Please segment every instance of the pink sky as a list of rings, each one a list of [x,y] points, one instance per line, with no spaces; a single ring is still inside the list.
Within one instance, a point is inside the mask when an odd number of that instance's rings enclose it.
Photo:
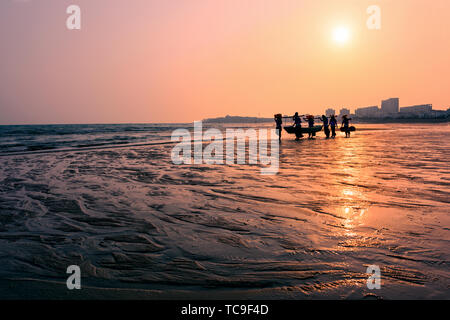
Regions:
[[[1,0],[0,5],[0,124],[49,123],[189,122],[209,117],[234,115],[271,117],[275,113],[322,113],[327,108],[356,107],[380,104],[381,99],[399,96],[401,106],[431,102],[436,110],[450,107],[449,85],[450,81],[450,0],[398,0],[270,0],[131,0]],[[71,4],[80,5],[82,12],[82,31],[66,30],[66,7]],[[368,30],[366,8],[374,3],[382,9],[382,30]],[[346,25],[352,36],[347,44],[339,46],[332,39],[333,28]]]

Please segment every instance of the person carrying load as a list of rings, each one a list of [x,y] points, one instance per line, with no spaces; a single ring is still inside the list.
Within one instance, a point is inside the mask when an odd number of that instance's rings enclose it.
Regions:
[[[328,122],[328,118],[324,115],[322,115],[321,119],[323,123],[323,126],[325,134],[327,139],[330,137],[330,132]]]
[[[276,129],[278,132],[279,137],[279,141],[281,141],[282,125],[282,115],[280,114],[275,114],[274,117],[274,119],[276,123]]]
[[[350,135],[349,120],[351,120],[351,118],[348,118],[347,115],[343,115],[342,120],[342,126],[344,129],[344,131],[347,139],[347,136],[349,139]]]
[[[332,134],[332,138],[335,138],[336,136],[336,131],[335,131],[338,124],[337,123],[337,119],[336,121],[335,115],[331,115],[330,121],[329,121],[331,129]]]
[[[293,117],[294,125],[296,132],[295,131],[296,136],[296,140],[300,140],[299,139],[304,136],[303,135],[301,131],[301,119],[297,111]]]
[[[304,120],[308,122],[308,126],[310,130],[308,132],[308,138],[311,139],[315,136],[315,132],[313,131],[314,125],[314,116],[308,114]]]

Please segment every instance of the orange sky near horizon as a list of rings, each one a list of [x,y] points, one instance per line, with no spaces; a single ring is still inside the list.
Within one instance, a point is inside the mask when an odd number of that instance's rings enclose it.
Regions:
[[[271,117],[275,113],[291,114],[295,112],[321,114],[327,108],[356,107],[380,105],[382,98],[399,97],[401,106],[429,103],[436,109],[450,108],[449,84],[450,66],[450,0],[398,0],[271,0],[216,0],[157,0],[70,0],[5,0],[0,3],[0,124],[63,123],[128,123],[189,122],[205,118],[230,115]],[[66,7],[75,3],[81,7],[82,30],[66,30]],[[367,7],[375,4],[381,7],[381,30],[370,30],[366,27]],[[350,32],[349,42],[340,45],[333,41],[333,29],[344,25]]]

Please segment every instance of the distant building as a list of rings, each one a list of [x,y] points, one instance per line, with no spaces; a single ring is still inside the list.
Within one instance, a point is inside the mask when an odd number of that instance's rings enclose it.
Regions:
[[[335,109],[329,108],[327,109],[326,109],[325,113],[328,117],[332,115],[335,115]]]
[[[400,112],[403,113],[423,114],[426,114],[431,112],[432,110],[432,105],[430,104],[427,104],[423,105],[419,105],[403,107],[400,108]]]
[[[380,108],[379,110],[378,106],[369,106],[371,107],[367,107],[357,108],[355,111],[355,115],[358,117],[363,117],[361,118],[368,117],[375,117],[379,116]]]
[[[341,116],[345,115],[350,115],[350,110],[346,108],[342,108],[340,111],[339,116],[343,117]]]
[[[443,118],[448,117],[448,109],[447,111],[443,110],[433,110],[430,112],[428,112],[422,115],[429,117],[436,118]]]
[[[399,98],[389,98],[391,99],[384,100],[382,101],[381,108],[381,113],[383,114],[387,114],[398,113],[399,111]]]

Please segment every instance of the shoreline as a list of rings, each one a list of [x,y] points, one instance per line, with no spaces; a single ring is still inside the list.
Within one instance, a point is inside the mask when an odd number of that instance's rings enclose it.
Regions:
[[[167,125],[171,126],[188,125],[192,125],[193,121],[192,122],[156,123],[158,122],[153,123],[149,122],[150,123],[81,123],[77,124],[73,123],[53,124],[0,124],[0,127],[19,127],[24,126],[28,127],[39,126],[99,126],[111,125],[115,126],[138,125]],[[424,118],[416,119],[361,119],[353,118],[353,123],[370,124],[381,124],[388,123],[392,124],[417,123],[431,124],[436,123],[446,123],[450,122],[450,118],[438,118],[422,119]],[[261,118],[261,120],[253,121],[212,121],[208,119],[203,119],[202,122],[207,125],[218,124],[263,124],[272,123],[274,120],[270,118]]]

